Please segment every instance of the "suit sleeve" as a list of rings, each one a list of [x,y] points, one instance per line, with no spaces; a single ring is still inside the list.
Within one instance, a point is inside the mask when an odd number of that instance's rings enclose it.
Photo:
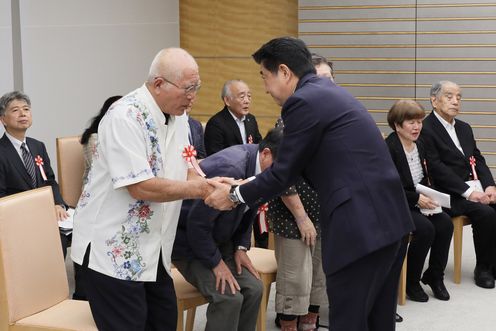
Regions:
[[[42,144],[43,163],[44,163],[43,167],[47,177],[47,179],[46,183],[52,187],[53,194],[55,203],[57,205],[62,205],[67,207],[67,206],[62,197],[60,193],[59,185],[58,184],[55,178],[55,175],[51,166],[50,158],[49,157],[44,144]]]
[[[214,220],[219,216],[220,212],[207,206],[202,200],[195,200],[188,214],[187,225],[187,241],[197,259],[208,268],[211,269],[218,265],[222,257],[220,252],[215,242],[213,235]]]
[[[232,240],[235,247],[240,245],[245,247],[250,248],[251,244],[251,237],[253,230],[253,223],[256,218],[256,209],[246,211],[248,212],[244,213],[243,218],[236,232],[233,236]]]
[[[423,144],[429,164],[430,175],[434,182],[434,185],[449,193],[454,193],[461,196],[469,187],[452,169],[444,164],[441,160],[438,149],[436,146],[436,141],[431,130],[424,128],[421,132],[421,141]]]
[[[259,205],[279,194],[297,181],[304,168],[306,160],[310,160],[316,151],[323,133],[323,128],[319,125],[320,121],[312,112],[308,111],[309,106],[303,99],[293,98],[286,102],[283,119],[285,124],[284,133],[284,138],[281,142],[279,147],[278,156],[272,166],[257,176],[255,180],[240,186],[240,192],[245,202],[252,207]]]
[[[489,186],[495,186],[495,183],[491,172],[485,160],[480,151],[476,146],[472,131],[470,131],[471,135],[471,138],[474,143],[475,148],[474,149],[474,153],[473,153],[476,160],[476,169],[478,176],[479,179],[484,189],[488,187]]]
[[[198,122],[198,146],[195,146],[197,150],[198,154],[198,158],[202,159],[206,157],[207,155],[205,148],[204,139],[204,133],[203,128],[200,122]]]
[[[204,140],[205,148],[207,155],[211,155],[223,149],[225,144],[222,125],[214,118],[207,122],[205,130],[205,135]]]
[[[0,198],[3,197],[5,197],[7,194],[7,185],[6,178],[7,170],[6,170],[4,162],[0,162]]]

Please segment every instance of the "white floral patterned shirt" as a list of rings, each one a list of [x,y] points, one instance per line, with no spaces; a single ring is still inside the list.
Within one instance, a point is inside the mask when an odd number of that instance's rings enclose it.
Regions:
[[[87,245],[91,244],[91,252],[89,258],[89,268],[114,278],[136,281],[155,281],[157,272],[160,251],[162,250],[162,259],[166,270],[170,271],[171,254],[182,200],[160,203],[133,199],[125,186],[157,177],[186,181],[188,166],[182,155],[182,151],[188,144],[187,116],[171,116],[166,126],[163,114],[145,85],[114,103],[100,123],[97,145],[91,168],[74,216],[74,227],[71,256],[76,263],[82,264]]]

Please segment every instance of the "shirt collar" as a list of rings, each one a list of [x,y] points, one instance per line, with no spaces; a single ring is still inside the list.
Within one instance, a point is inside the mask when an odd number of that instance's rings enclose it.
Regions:
[[[167,121],[166,114],[163,113],[153,97],[147,87],[145,83],[139,90],[145,99],[148,106],[149,110],[153,117],[156,122],[156,123],[160,123],[164,125],[170,125],[174,123],[175,117],[174,115],[169,115],[169,117]]]
[[[443,118],[434,110],[433,109],[434,114],[441,123],[445,128],[445,129],[450,130],[450,129],[453,130],[455,125],[456,121],[457,120],[453,119],[453,123],[452,124],[448,122]]]
[[[233,118],[236,122],[244,122],[246,118],[245,114],[241,119],[240,119],[231,112],[231,111],[226,105],[226,107]]]
[[[25,139],[22,141],[18,140],[18,139],[11,135],[6,131],[5,132],[5,133],[8,138],[14,146],[17,149],[15,150],[19,150],[21,149],[21,145],[26,142],[26,139]]]
[[[255,172],[255,176],[261,173],[262,171],[261,172],[260,159],[260,152],[257,151],[256,161]]]

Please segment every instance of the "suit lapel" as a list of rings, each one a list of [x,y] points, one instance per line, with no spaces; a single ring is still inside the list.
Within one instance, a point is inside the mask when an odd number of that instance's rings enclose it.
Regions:
[[[237,141],[237,144],[243,144],[243,141],[241,135],[240,130],[236,122],[231,114],[227,108],[226,106],[223,110],[224,119],[225,119],[227,125],[230,126],[230,131],[233,132]]]
[[[431,115],[429,115],[433,117],[433,127],[434,131],[439,133],[439,137],[448,145],[449,145],[451,150],[452,150],[456,153],[461,157],[465,159],[465,156],[456,146],[443,125],[437,118],[434,114],[435,113],[431,113]],[[455,131],[460,142],[461,144],[460,137],[456,128],[456,124],[455,127]],[[463,146],[462,144],[462,148],[463,150]]]
[[[400,164],[399,164],[401,168],[400,175],[402,172],[405,176],[404,180],[408,185],[414,187],[413,180],[408,162],[407,158],[400,140],[396,133],[392,136],[394,137],[393,141],[394,143],[393,145],[396,153],[399,158],[398,160]]]
[[[32,187],[32,182],[31,178],[26,169],[23,162],[20,157],[15,148],[6,135],[4,135],[1,140],[1,143],[5,149],[6,157],[11,163],[13,167],[13,171],[17,172],[19,175],[25,182],[29,187]],[[30,146],[28,143],[28,148],[32,151]]]
[[[473,150],[470,149],[469,146],[470,145],[466,138],[467,138],[467,134],[466,136],[460,126],[455,123],[455,131],[459,140],[461,146],[463,151],[464,151],[465,157],[464,159],[468,159],[471,155],[472,157]]]

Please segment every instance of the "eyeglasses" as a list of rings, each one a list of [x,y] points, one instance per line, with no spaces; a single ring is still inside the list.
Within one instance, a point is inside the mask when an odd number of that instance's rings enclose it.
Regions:
[[[162,76],[158,76],[155,78],[159,78],[170,84],[179,89],[185,91],[183,92],[187,95],[191,94],[196,93],[200,90],[201,86],[201,84],[199,83],[185,87],[184,88],[179,86],[171,81]]]

